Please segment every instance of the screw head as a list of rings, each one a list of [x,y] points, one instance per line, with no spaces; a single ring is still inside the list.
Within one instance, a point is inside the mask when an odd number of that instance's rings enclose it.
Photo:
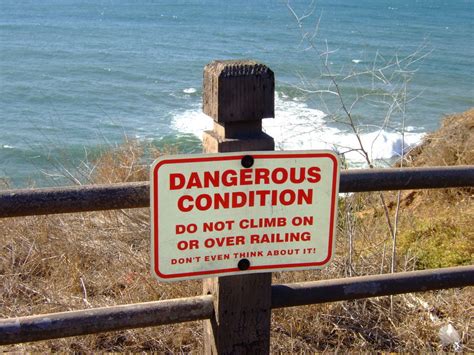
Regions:
[[[248,168],[252,167],[254,163],[254,159],[253,157],[249,155],[245,155],[242,159],[241,162],[242,166],[246,168]]]
[[[248,269],[250,266],[250,261],[247,259],[241,259],[238,263],[237,267],[238,265],[239,270],[243,271]]]

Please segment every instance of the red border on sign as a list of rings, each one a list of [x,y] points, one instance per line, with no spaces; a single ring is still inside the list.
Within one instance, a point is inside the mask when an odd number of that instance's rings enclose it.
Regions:
[[[162,160],[156,164],[153,170],[153,192],[154,190],[153,202],[154,214],[153,214],[154,234],[153,236],[154,240],[154,271],[160,278],[167,279],[193,277],[226,273],[239,271],[238,267],[232,268],[173,274],[164,274],[159,271],[159,249],[158,218],[159,214],[158,201],[158,169],[165,164],[192,163],[222,161],[241,160],[246,154],[226,156],[228,155],[203,157]],[[270,265],[250,266],[248,270],[260,270],[293,268],[323,266],[331,259],[333,251],[334,225],[335,219],[335,210],[337,195],[337,179],[338,163],[337,159],[333,154],[325,153],[304,153],[298,154],[278,153],[270,154],[260,153],[251,155],[256,159],[302,158],[329,158],[333,163],[333,174],[331,204],[331,210],[329,230],[329,243],[328,254],[323,261],[311,263],[303,263],[281,264]]]

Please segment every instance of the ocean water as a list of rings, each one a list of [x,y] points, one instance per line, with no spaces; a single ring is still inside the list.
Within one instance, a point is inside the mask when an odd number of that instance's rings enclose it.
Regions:
[[[290,10],[285,1],[247,0],[226,1],[214,0],[160,1],[104,0],[0,0],[0,180],[6,180],[10,187],[47,186],[72,183],[67,175],[102,151],[120,144],[125,137],[152,142],[157,145],[177,145],[182,152],[199,152],[201,132],[211,126],[211,120],[201,113],[202,73],[205,64],[216,59],[255,59],[268,65],[276,75],[276,118],[265,120],[264,127],[276,140],[278,149],[300,149],[331,148],[345,154],[350,165],[362,165],[363,159],[356,149],[358,142],[347,123],[348,118],[341,106],[341,97],[371,157],[379,162],[388,161],[419,141],[425,133],[437,128],[443,115],[465,110],[474,105],[474,38],[474,0],[346,0],[290,1]]]

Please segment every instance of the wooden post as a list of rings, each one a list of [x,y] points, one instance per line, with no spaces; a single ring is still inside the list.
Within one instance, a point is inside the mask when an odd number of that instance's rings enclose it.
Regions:
[[[206,153],[247,151],[254,150],[274,150],[274,139],[262,131],[262,119],[274,117],[274,74],[268,67],[253,61],[214,61],[206,66],[204,70],[203,111],[214,119],[214,130],[204,132],[203,149]],[[203,283],[204,294],[214,295],[215,316],[204,323],[204,341],[206,354],[268,354],[270,345],[271,293],[271,273],[264,273],[206,279]]]

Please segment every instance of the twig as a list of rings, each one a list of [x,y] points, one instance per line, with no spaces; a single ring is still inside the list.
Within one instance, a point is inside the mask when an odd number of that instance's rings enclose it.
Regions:
[[[86,287],[82,277],[80,277],[80,281],[83,292],[83,299],[82,299],[87,306],[91,308],[92,306],[89,302],[88,300]]]

